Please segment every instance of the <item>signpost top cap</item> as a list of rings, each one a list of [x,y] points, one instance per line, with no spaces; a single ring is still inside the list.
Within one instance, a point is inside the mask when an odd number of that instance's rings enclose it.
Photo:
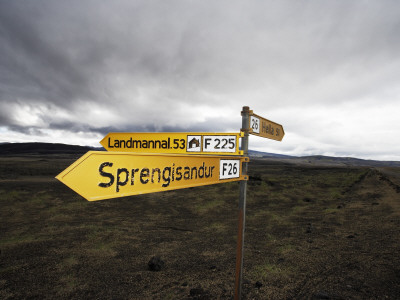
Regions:
[[[242,114],[242,115],[246,113],[251,114],[254,112],[251,110],[250,110],[249,106],[243,106],[241,114]]]

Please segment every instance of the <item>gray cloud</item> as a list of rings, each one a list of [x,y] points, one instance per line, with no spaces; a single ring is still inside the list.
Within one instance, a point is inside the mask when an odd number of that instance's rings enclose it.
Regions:
[[[32,19],[36,15],[30,16],[26,14],[31,12],[19,7],[15,9],[1,9],[2,12],[0,17],[2,38],[2,54],[1,64],[3,68],[3,75],[8,87],[2,91],[3,97],[9,97],[11,101],[15,96],[17,99],[38,101],[55,102],[62,106],[63,101],[59,99],[72,99],[76,98],[77,94],[83,93],[86,80],[85,78],[65,55],[61,50],[62,45],[54,46],[39,33],[35,23]],[[17,2],[21,6],[27,3]]]
[[[36,134],[28,128],[38,128],[103,134],[106,130],[123,131],[216,131],[233,130],[240,127],[240,110],[243,105],[249,105],[260,113],[282,118],[280,123],[294,124],[292,130],[301,136],[308,111],[319,111],[319,106],[338,111],[338,106],[345,107],[348,102],[357,104],[361,112],[365,106],[379,103],[398,108],[400,54],[400,4],[391,0],[375,2],[363,1],[188,1],[60,1],[38,0],[34,1],[0,1],[0,125],[15,131]],[[298,111],[291,120],[283,113],[285,109]],[[321,139],[316,134],[309,133],[312,140]],[[342,119],[341,124],[352,122]],[[320,123],[313,125],[322,128]]]

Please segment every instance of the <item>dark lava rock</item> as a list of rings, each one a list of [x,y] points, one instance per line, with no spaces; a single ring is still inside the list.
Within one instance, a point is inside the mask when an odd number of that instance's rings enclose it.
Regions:
[[[161,258],[157,256],[153,256],[148,263],[149,270],[152,271],[162,271],[160,270],[164,267],[165,263]]]
[[[258,280],[255,284],[255,287],[259,289],[264,285],[259,281]]]
[[[249,185],[261,185],[262,181],[262,180],[261,176],[255,175],[254,176],[250,175],[249,178],[249,182],[248,180]]]
[[[135,280],[138,282],[142,281],[142,276],[139,274],[138,273],[135,277]]]
[[[328,293],[327,293],[323,291],[318,291],[320,292],[315,293],[312,298],[313,299],[331,299]]]
[[[307,226],[306,233],[312,233],[313,229],[313,227],[311,223],[308,223]]]
[[[205,294],[204,288],[203,290],[200,286],[199,288],[192,288],[190,291],[190,296],[197,296]]]
[[[190,297],[194,300],[206,300],[213,299],[211,294],[207,291],[200,287],[196,287],[198,288],[192,288],[190,291]]]

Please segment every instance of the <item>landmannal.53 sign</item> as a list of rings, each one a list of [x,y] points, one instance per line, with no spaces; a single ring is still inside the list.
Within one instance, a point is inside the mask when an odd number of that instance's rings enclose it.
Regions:
[[[239,138],[243,136],[243,133],[124,133],[110,133],[105,136],[100,143],[107,151],[120,152],[151,153],[191,154],[207,154],[230,155],[242,155],[242,151],[239,150]]]

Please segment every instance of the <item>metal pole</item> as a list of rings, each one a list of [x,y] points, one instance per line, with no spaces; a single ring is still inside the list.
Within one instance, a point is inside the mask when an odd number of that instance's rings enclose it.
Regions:
[[[241,180],[240,183],[239,208],[238,229],[237,249],[236,256],[236,265],[235,288],[235,300],[240,300],[242,292],[242,280],[243,260],[244,242],[245,222],[246,200],[247,180]],[[242,131],[244,132],[244,136],[242,139],[241,147],[243,151],[243,154],[246,158],[248,155],[248,150],[249,128],[249,113],[250,111],[248,106],[244,106],[241,113],[242,117]],[[247,175],[248,169],[248,163],[244,161],[242,172],[245,175]]]

